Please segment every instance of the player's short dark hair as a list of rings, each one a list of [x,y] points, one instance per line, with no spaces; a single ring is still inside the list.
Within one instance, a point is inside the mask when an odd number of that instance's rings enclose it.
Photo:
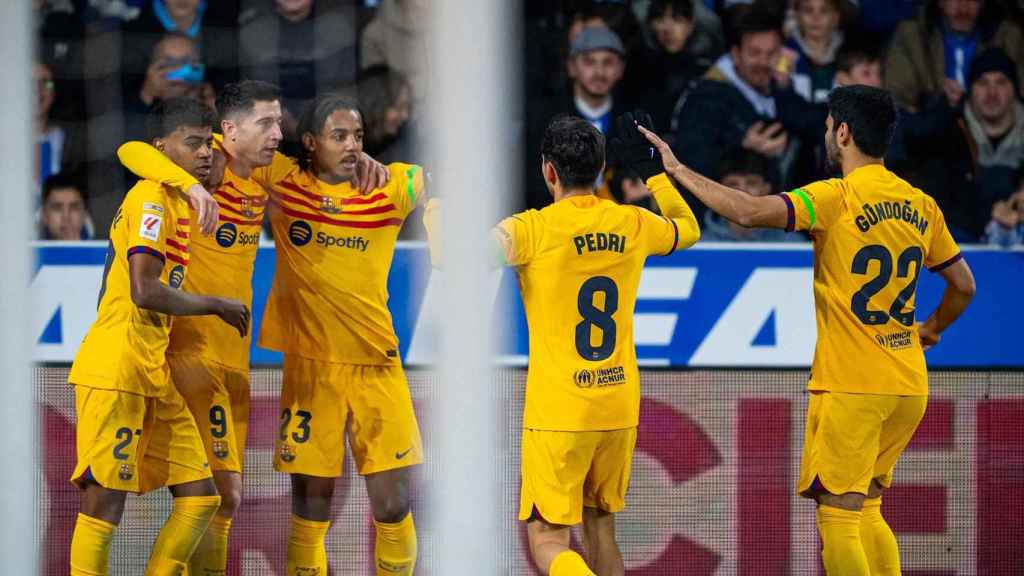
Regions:
[[[53,191],[60,189],[74,189],[78,191],[84,201],[86,198],[85,190],[81,179],[78,174],[65,172],[49,175],[44,182],[42,192],[42,202],[44,206]]]
[[[865,43],[856,43],[847,41],[840,48],[836,56],[836,69],[843,72],[850,73],[853,68],[858,65],[864,63],[881,62],[881,52],[878,47]]]
[[[847,123],[854,142],[863,153],[871,157],[880,158],[885,156],[895,131],[898,115],[895,102],[890,92],[884,89],[861,85],[836,87],[830,94],[828,103],[829,111],[833,121],[833,130],[837,129],[841,123]]]
[[[345,110],[360,111],[358,100],[342,92],[327,92],[319,95],[305,107],[298,120],[296,133],[301,141],[305,134],[317,135],[321,133],[328,118],[335,112],[339,110]],[[299,158],[300,169],[307,170],[312,167],[312,154],[303,145]]]
[[[547,127],[542,141],[541,152],[544,160],[551,162],[563,187],[581,187],[594,185],[603,167],[605,159],[605,139],[602,133],[590,123],[579,117],[568,115],[559,115],[552,120]]]
[[[674,18],[682,18],[693,21],[694,17],[694,9],[693,0],[653,0],[650,5],[647,16],[648,22],[664,16],[666,12],[670,9]]]
[[[178,97],[158,101],[147,115],[147,131],[149,140],[167,137],[180,127],[191,127],[212,128],[216,120],[216,115],[212,109],[197,100],[187,97]]]
[[[737,11],[729,30],[728,37],[730,48],[741,46],[744,38],[749,35],[767,32],[774,32],[778,34],[780,39],[784,39],[782,16],[767,7],[756,4],[749,7],[737,7],[742,9]]]
[[[226,84],[216,98],[216,108],[221,120],[240,114],[251,112],[257,102],[272,102],[280,99],[280,89],[275,85],[267,82],[255,80],[244,80],[239,82]]]

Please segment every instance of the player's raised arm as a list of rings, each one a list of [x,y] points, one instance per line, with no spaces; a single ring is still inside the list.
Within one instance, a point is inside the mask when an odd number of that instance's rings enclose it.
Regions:
[[[119,160],[130,171],[141,178],[161,183],[182,190],[190,199],[197,212],[200,231],[205,235],[211,234],[217,226],[219,206],[208,191],[200,181],[172,161],[156,148],[148,143],[140,141],[130,141],[121,145],[117,151]]]
[[[655,200],[662,215],[671,220],[674,230],[673,248],[668,252],[689,247],[700,239],[700,228],[695,216],[666,173],[654,150],[639,129],[640,124],[651,125],[651,117],[646,113],[639,110],[631,114],[627,113],[617,119],[620,138],[613,139],[610,144],[613,152],[623,167],[637,173],[644,181]]]
[[[780,196],[753,196],[738,190],[725,186],[699,174],[683,164],[677,159],[668,144],[655,134],[643,126],[638,126],[640,131],[654,147],[660,153],[665,171],[691,192],[713,211],[742,226],[752,227],[787,228],[788,210],[786,203]]]

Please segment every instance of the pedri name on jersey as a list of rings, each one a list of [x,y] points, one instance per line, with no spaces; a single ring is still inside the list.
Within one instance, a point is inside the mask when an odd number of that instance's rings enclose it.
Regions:
[[[874,226],[882,222],[890,221],[903,222],[914,226],[921,235],[925,234],[929,224],[928,220],[921,215],[916,208],[911,206],[910,199],[902,202],[881,202],[873,204],[863,204],[862,213],[856,216],[855,222],[860,232],[867,232]]]
[[[573,237],[573,243],[577,251],[577,255],[582,255],[585,249],[587,252],[610,251],[620,253],[624,252],[626,245],[626,236],[617,234],[611,233],[596,232],[598,233],[589,233]]]

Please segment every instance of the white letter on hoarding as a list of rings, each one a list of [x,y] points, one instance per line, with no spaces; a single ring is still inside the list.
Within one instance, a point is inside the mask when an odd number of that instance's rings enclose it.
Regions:
[[[813,270],[809,268],[760,268],[755,270],[690,359],[690,366],[809,366],[813,355],[816,333],[812,286]],[[753,346],[753,341],[773,311],[775,314],[775,326],[776,342],[774,346]]]
[[[103,272],[103,266],[60,266],[55,265],[41,267],[33,279],[29,290],[33,301],[31,316],[31,333],[34,343],[34,361],[63,362],[72,362],[79,345],[96,316],[97,300]],[[58,309],[60,310],[62,332],[60,342],[55,344],[38,343],[39,338]]]

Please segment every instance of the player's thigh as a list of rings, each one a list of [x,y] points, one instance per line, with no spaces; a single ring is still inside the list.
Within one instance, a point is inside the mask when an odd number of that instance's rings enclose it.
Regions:
[[[284,378],[280,401],[280,410],[274,458],[274,469],[286,473],[331,478],[341,476],[344,451],[344,438],[349,406],[340,364],[325,363],[292,355],[285,355]]]
[[[171,355],[169,359],[172,377],[176,387],[184,399],[197,424],[212,470],[219,471],[242,472],[249,413],[249,396],[248,373],[210,362],[193,356]]]
[[[823,492],[840,495],[852,492],[866,494],[870,485],[879,453],[879,442],[883,423],[892,409],[891,397],[866,394],[852,394],[833,392],[812,393],[809,402],[798,490],[800,494],[810,497]]]
[[[198,427],[181,394],[171,386],[169,391],[162,396],[153,399],[154,416],[152,426],[144,432],[148,436],[143,457],[143,470],[142,489],[145,491],[165,486],[172,486],[203,481],[212,481],[210,466]]]
[[[637,427],[600,432],[600,440],[595,451],[592,464],[584,485],[584,506],[611,513],[620,512],[625,506],[625,497],[628,490],[632,461],[637,435]]]
[[[147,437],[142,432],[151,427],[152,413],[152,400],[143,396],[125,392],[81,386],[75,386],[76,406],[76,440],[77,462],[70,480],[84,490],[91,482],[105,489],[129,492],[140,492],[140,479],[139,468]]]
[[[927,407],[927,396],[906,396],[894,398],[894,408],[882,425],[879,442],[879,452],[874,471],[874,481],[881,487],[886,488],[891,485],[893,471],[897,461],[909,443],[923,418]]]
[[[406,377],[400,365],[374,366],[348,365],[343,369],[350,409],[349,441],[359,473],[363,475],[368,475],[419,464],[423,461],[421,437]]]
[[[571,432],[524,429],[522,434],[521,461],[521,490],[519,519],[528,521],[540,518],[549,524],[570,526],[581,523],[584,503],[584,483],[590,471],[596,449],[600,440],[601,432]]]

